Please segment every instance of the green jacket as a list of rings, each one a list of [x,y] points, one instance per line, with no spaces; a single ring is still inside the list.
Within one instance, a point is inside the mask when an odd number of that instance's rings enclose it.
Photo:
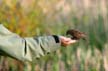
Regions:
[[[11,32],[7,29],[1,24],[0,25],[0,54],[2,55],[6,55],[22,61],[24,62],[27,61],[31,61],[29,62],[36,60],[37,58],[41,58],[40,57],[45,55],[56,50],[61,46],[59,36],[53,35],[48,36],[32,37],[27,37],[23,38],[16,34]]]

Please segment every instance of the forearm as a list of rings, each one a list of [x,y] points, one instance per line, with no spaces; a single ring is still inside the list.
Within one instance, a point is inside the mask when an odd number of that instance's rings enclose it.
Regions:
[[[56,39],[55,40],[54,36],[40,36],[42,37],[29,38],[25,38],[26,42],[27,42],[27,46],[26,47],[30,49],[31,54],[34,55],[32,59],[35,60],[33,59],[40,58],[42,56],[46,55],[48,53],[52,52],[56,50],[60,47],[61,43],[60,45],[60,41],[58,35]],[[56,43],[56,41],[57,41],[57,42]]]

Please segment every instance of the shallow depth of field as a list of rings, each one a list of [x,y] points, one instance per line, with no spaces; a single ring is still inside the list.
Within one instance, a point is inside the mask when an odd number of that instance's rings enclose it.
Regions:
[[[11,31],[21,36],[22,37],[31,37],[47,35],[55,34],[58,35],[64,35],[65,37],[66,30],[70,29],[70,28],[79,30],[86,33],[88,37],[87,36],[88,40],[87,42],[82,40],[75,44],[71,45],[66,48],[62,47],[55,52],[45,56],[40,59],[36,60],[36,62],[30,64],[24,65],[20,62],[16,60],[6,57],[0,56],[0,71],[108,71],[108,1],[106,0],[0,0],[0,23],[4,25],[6,27]]]

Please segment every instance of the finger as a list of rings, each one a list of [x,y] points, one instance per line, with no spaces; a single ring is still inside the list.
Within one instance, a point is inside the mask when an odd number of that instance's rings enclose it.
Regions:
[[[68,42],[68,44],[72,44],[77,42],[77,40],[72,40]]]
[[[71,38],[65,38],[64,41],[67,42],[71,41]]]
[[[60,36],[61,39],[65,41],[67,41],[71,40],[71,38],[67,38],[67,37]]]

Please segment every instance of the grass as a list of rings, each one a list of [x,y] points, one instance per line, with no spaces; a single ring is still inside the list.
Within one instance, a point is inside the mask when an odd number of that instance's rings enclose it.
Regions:
[[[81,16],[79,11],[79,13],[77,11],[74,15],[73,12],[66,18],[61,16],[60,18],[56,19],[55,16],[58,15],[56,16],[60,15],[56,12],[52,13],[48,13],[54,16],[48,17],[51,15],[43,14],[42,9],[36,5],[36,7],[33,6],[33,9],[32,9],[28,12],[29,11],[25,12],[24,9],[18,5],[17,7],[17,3],[13,4],[12,7],[7,6],[4,1],[0,8],[0,22],[4,24],[7,28],[16,33],[22,37],[32,36],[39,35],[45,35],[52,34],[65,35],[65,31],[70,28],[78,29],[86,33],[88,36],[89,45],[87,46],[85,41],[80,40],[79,43],[69,46],[67,47],[69,48],[61,48],[54,53],[52,53],[36,61],[36,64],[32,64],[25,67],[24,66],[21,62],[17,61],[7,57],[1,57],[0,60],[0,69],[7,69],[9,71],[20,71],[24,70],[27,71],[27,67],[28,69],[31,68],[32,70],[33,71],[106,71],[108,70],[107,65],[108,67],[108,62],[107,64],[108,58],[107,54],[108,46],[107,42],[108,38],[107,35],[108,30],[107,28],[108,24],[107,19],[107,15],[105,18],[103,14],[99,14],[93,15],[95,14],[91,13],[93,11],[88,10],[82,13],[84,14],[82,15]],[[52,11],[54,10],[52,9],[51,9]],[[34,3],[33,5],[35,5]],[[76,15],[78,14],[80,15]],[[5,71],[7,70],[3,70]]]

